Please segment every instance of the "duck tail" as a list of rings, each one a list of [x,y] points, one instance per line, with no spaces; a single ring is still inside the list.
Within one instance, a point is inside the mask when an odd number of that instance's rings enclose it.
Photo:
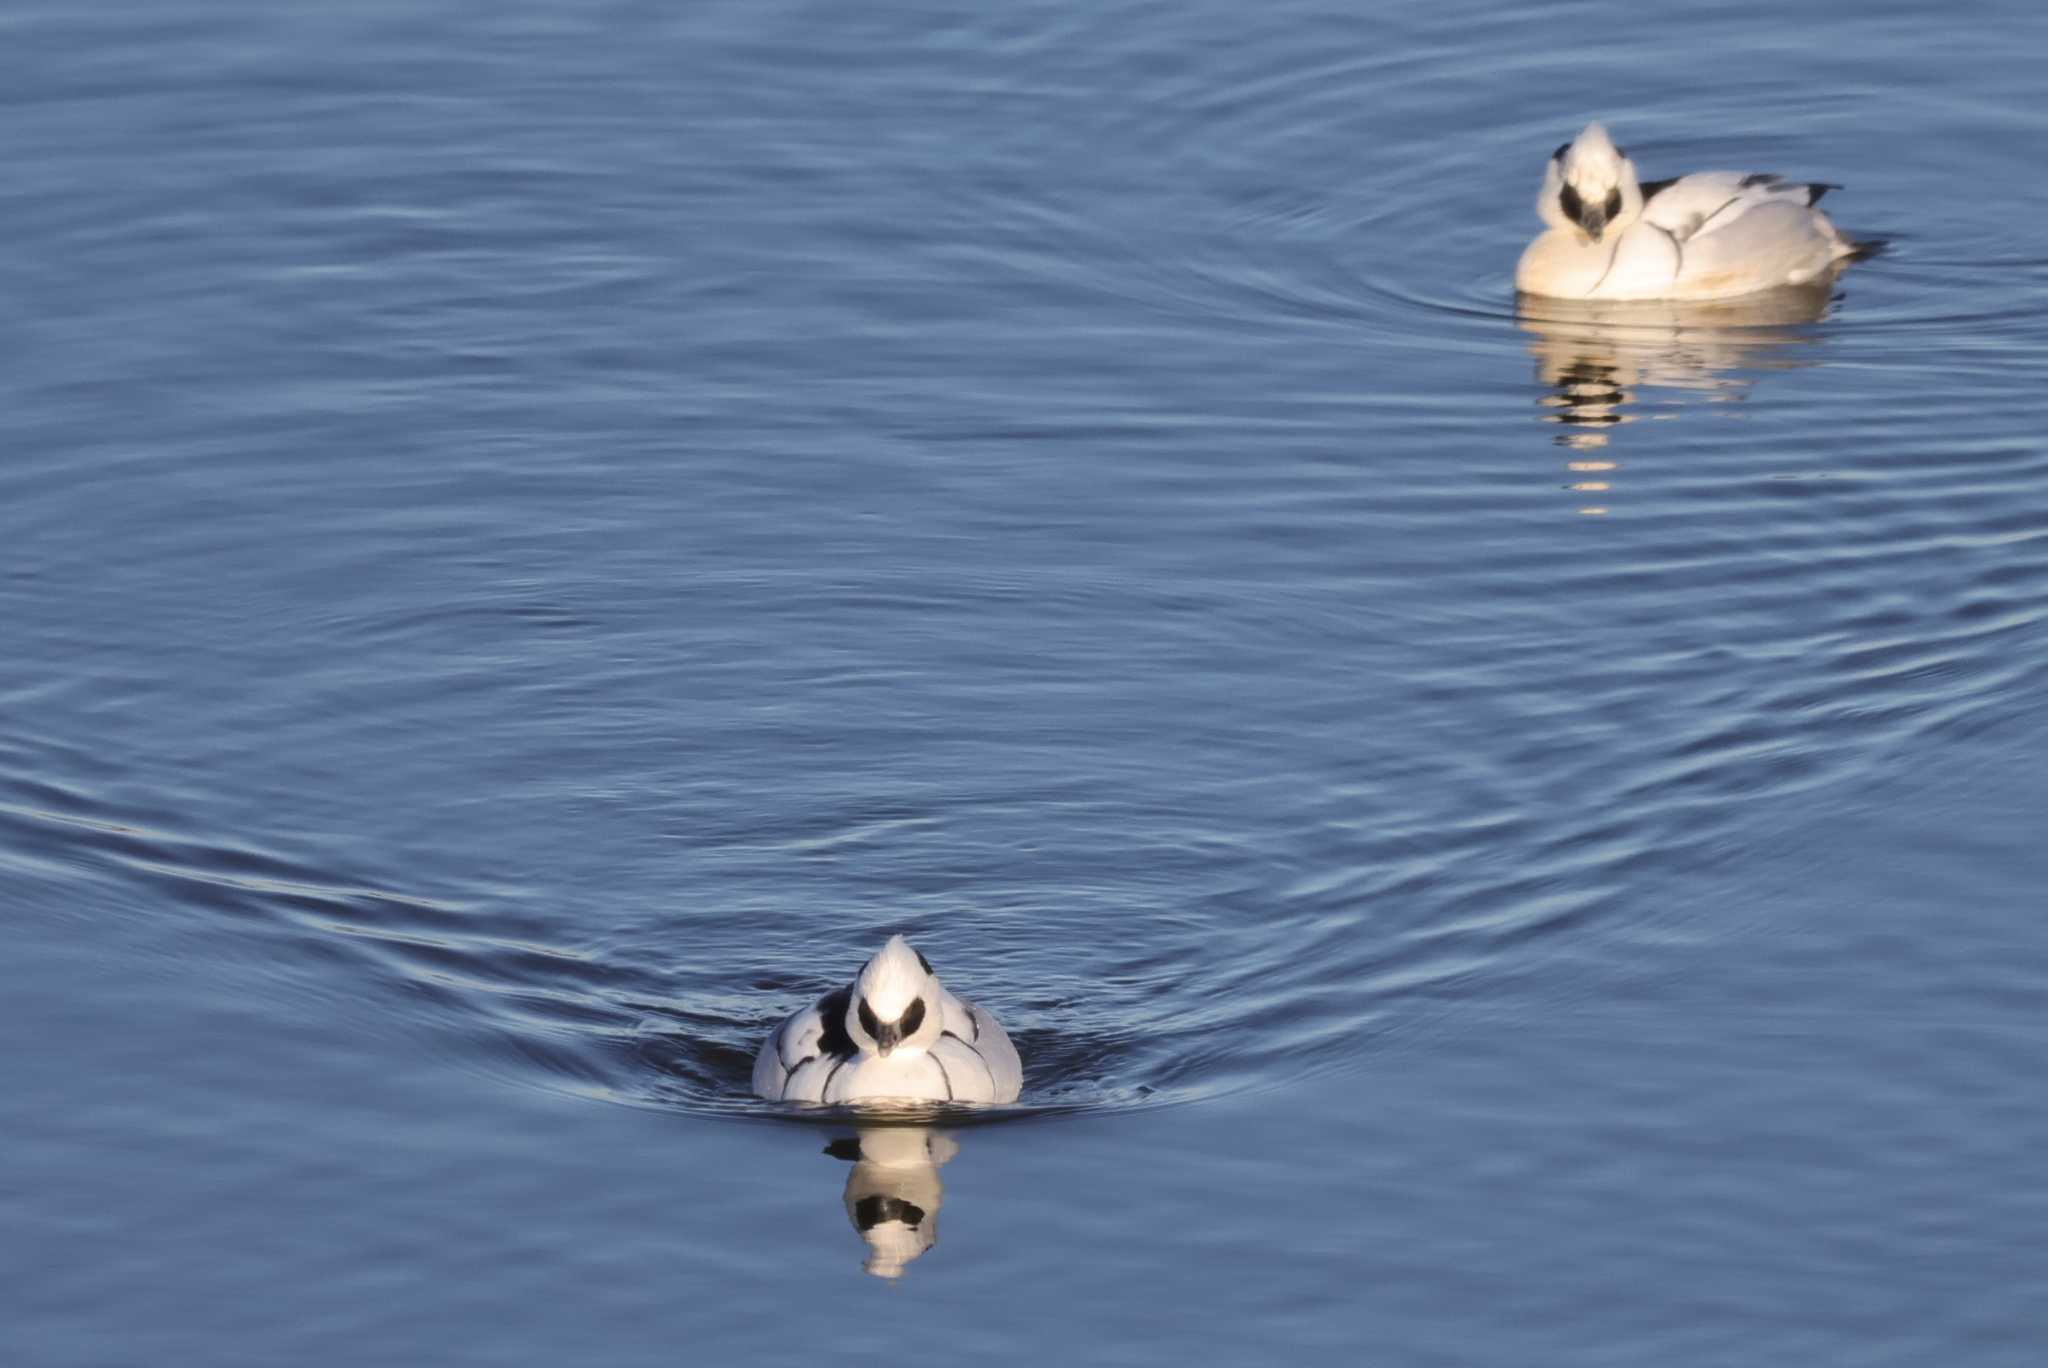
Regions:
[[[1843,234],[1841,238],[1843,249],[1840,254],[1842,259],[1853,262],[1865,260],[1886,254],[1891,248],[1891,240],[1884,238],[1871,238],[1853,239]]]

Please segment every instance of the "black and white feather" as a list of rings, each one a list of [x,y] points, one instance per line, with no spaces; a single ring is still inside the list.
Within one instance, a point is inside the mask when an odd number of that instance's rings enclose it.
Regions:
[[[923,956],[898,935],[867,961],[851,983],[790,1016],[764,1042],[753,1069],[753,1091],[772,1100],[833,1104],[906,1102],[1008,1103],[1021,1092],[1021,1062],[1004,1030],[987,1011],[946,991]]]

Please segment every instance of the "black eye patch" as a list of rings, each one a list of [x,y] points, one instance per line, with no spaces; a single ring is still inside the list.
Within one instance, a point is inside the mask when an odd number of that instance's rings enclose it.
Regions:
[[[901,1020],[900,1027],[902,1034],[906,1037],[916,1032],[925,1018],[925,1008],[922,999],[915,999],[905,1011]]]
[[[1609,193],[1604,203],[1605,212],[1609,220],[1617,217],[1621,211],[1622,199],[1618,187]]]
[[[879,1037],[879,1023],[864,997],[859,1003],[857,1015],[861,1025],[870,1037]]]
[[[1560,195],[1560,205],[1566,217],[1574,220],[1578,219],[1582,211],[1582,201],[1577,191],[1567,183],[1562,189]]]

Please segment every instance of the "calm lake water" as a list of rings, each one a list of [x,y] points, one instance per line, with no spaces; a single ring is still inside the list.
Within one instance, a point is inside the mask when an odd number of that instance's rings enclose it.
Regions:
[[[2033,1365],[2048,1334],[2040,1261],[2048,1204],[2048,254],[2048,11],[2031,4],[1625,7],[1578,4],[476,4],[14,3],[0,13],[9,364],[0,375],[0,901],[7,911],[0,1242],[10,1364],[951,1362]],[[1724,166],[1833,181],[1836,221],[1891,248],[1817,294],[1711,314],[1518,312],[1509,282],[1549,151],[1598,115],[1650,177]],[[1027,1065],[1018,1109],[889,1132],[783,1115],[746,1097],[749,1054],[770,1023],[849,972],[893,930],[1011,1026]],[[917,1228],[856,1230],[875,1198],[925,1212]]]

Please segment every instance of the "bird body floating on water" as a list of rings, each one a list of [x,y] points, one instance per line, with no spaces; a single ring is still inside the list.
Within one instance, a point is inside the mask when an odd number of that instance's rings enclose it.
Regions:
[[[756,1094],[772,1100],[818,1103],[1005,1103],[1015,1101],[1021,1092],[1021,1060],[1003,1029],[987,1011],[946,991],[923,956],[896,934],[861,968],[854,981],[790,1016],[763,1042],[751,1078]]]
[[[1524,251],[1516,271],[1516,288],[1527,294],[1557,298],[1624,300],[1712,300],[1821,280],[1852,259],[1875,252],[1876,244],[1851,241],[1815,206],[1832,184],[1790,182],[1775,174],[1712,170],[1663,181],[1641,182],[1629,158],[1597,121],[1554,152],[1547,166],[1536,209],[1547,228]]]

